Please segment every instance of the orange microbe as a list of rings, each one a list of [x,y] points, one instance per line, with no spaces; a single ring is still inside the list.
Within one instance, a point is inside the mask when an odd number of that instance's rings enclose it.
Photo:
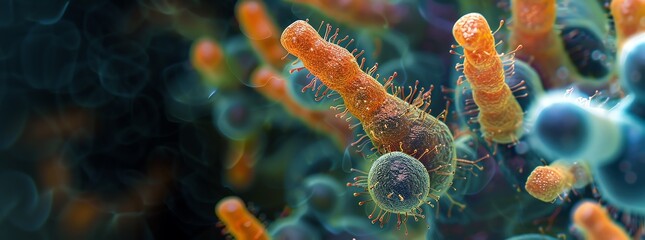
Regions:
[[[191,50],[191,64],[200,74],[206,83],[217,87],[221,87],[230,86],[232,83],[228,70],[225,63],[225,56],[221,47],[217,41],[209,38],[201,38],[194,43]]]
[[[337,114],[330,110],[324,111],[317,111],[308,109],[302,106],[287,93],[286,81],[283,77],[268,66],[262,66],[253,73],[251,77],[252,83],[256,86],[256,90],[266,97],[282,104],[287,111],[299,118],[310,127],[322,133],[331,134],[342,150],[349,144],[353,136],[348,123],[340,118],[335,117]]]
[[[576,69],[571,62],[568,57],[558,31],[555,27],[556,15],[556,0],[513,0],[511,4],[511,9],[513,17],[513,22],[511,27],[510,25],[509,46],[512,49],[522,45],[524,49],[516,54],[517,58],[530,64],[538,73],[546,90],[556,88],[570,84],[576,79],[580,78],[577,73]]]
[[[227,197],[219,201],[215,209],[215,213],[225,226],[227,231],[236,239],[241,240],[251,240],[271,239],[264,227],[256,217],[247,210],[245,205],[239,197],[230,196],[232,197]]]
[[[304,21],[298,20],[285,29],[281,38],[282,45],[292,54],[297,57],[312,74],[330,89],[336,92],[342,97],[345,107],[343,114],[349,112],[360,121],[367,135],[377,150],[382,153],[394,151],[401,151],[418,159],[430,173],[430,187],[433,195],[442,195],[451,184],[456,166],[455,152],[452,135],[447,126],[441,121],[424,111],[430,105],[426,101],[429,97],[429,92],[418,91],[414,90],[402,99],[386,91],[386,87],[382,85],[371,76],[375,68],[370,69],[368,74],[362,70],[363,60],[360,66],[357,62],[357,56],[362,55],[362,51],[355,56],[356,51],[350,52],[345,48],[338,45],[345,41],[348,37],[337,40],[338,32],[330,35],[331,26],[327,24],[327,31],[322,38],[311,25]],[[391,76],[385,86],[391,86]]]
[[[504,64],[495,48],[495,40],[486,19],[479,13],[471,13],[461,17],[453,27],[453,36],[463,49],[464,63],[457,65],[457,69],[463,69],[464,74],[472,89],[474,102],[479,108],[478,120],[485,139],[500,143],[507,143],[516,142],[522,135],[523,112],[510,88],[505,82],[505,75]]]
[[[225,167],[225,178],[230,185],[237,191],[243,191],[248,189],[254,179],[254,171],[255,173],[254,165],[256,157],[255,155],[257,148],[257,143],[256,145],[257,138],[251,138],[239,141],[231,141],[230,144],[229,150]]]
[[[574,224],[582,230],[587,240],[626,240],[631,239],[624,229],[614,222],[613,221],[606,210],[598,203],[586,201],[579,204],[577,208],[575,209],[572,217]]]
[[[564,165],[552,165],[550,166],[540,166],[533,170],[529,176],[526,183],[525,188],[529,194],[538,199],[545,202],[552,202],[561,194],[571,187],[575,180],[573,176]]]
[[[645,31],[645,0],[612,0],[610,7],[611,13],[615,22],[617,48],[619,52],[625,40],[637,33]]]
[[[236,16],[240,24],[240,27],[250,41],[253,47],[263,61],[278,69],[282,69],[286,62],[283,58],[287,53],[283,47],[279,44],[279,30],[267,12],[266,7],[261,1],[256,1],[249,0],[239,2],[236,9]]]
[[[562,194],[574,188],[582,188],[588,185],[591,181],[591,176],[589,168],[586,164],[577,162],[573,163],[569,163],[562,161],[556,161],[547,166],[540,166],[534,169],[528,177],[525,186],[525,188],[529,194],[536,198],[545,202],[552,202]]]

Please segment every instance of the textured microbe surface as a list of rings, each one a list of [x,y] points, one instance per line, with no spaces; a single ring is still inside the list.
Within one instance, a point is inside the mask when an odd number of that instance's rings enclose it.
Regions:
[[[331,36],[329,40],[322,38],[314,28],[304,21],[300,20],[294,22],[284,30],[281,39],[282,44],[288,52],[297,57],[309,71],[328,87],[338,93],[344,101],[346,109],[362,123],[363,128],[369,137],[373,145],[382,153],[390,152],[396,150],[406,153],[418,159],[430,173],[430,186],[434,195],[442,195],[451,184],[456,166],[455,153],[452,134],[445,124],[416,106],[388,93],[384,87],[370,75],[361,70],[354,55],[343,47],[337,45],[342,39],[334,43],[335,35]]]
[[[368,174],[368,183],[370,195],[377,205],[388,212],[399,213],[407,213],[412,211],[424,203],[424,197],[428,194],[430,182],[428,173],[422,164],[414,158],[402,152],[391,152],[383,155],[374,162]]]
[[[536,198],[545,202],[552,202],[563,192],[572,185],[573,176],[564,168],[560,166],[539,166],[532,171],[527,180],[525,187],[528,193]]]
[[[236,239],[252,239],[257,240],[270,239],[270,238],[263,226],[256,217],[251,214],[246,208],[245,204],[237,197],[228,197],[221,200],[217,205],[215,210],[218,217],[224,224],[228,232]]]
[[[463,49],[464,58],[463,69],[464,75],[472,88],[473,99],[479,108],[478,120],[485,138],[500,143],[507,143],[516,142],[522,135],[523,111],[514,96],[510,88],[505,82],[505,73],[502,61],[495,49],[495,41],[487,21],[481,14],[471,13],[461,17],[454,25],[453,32],[455,39]]]

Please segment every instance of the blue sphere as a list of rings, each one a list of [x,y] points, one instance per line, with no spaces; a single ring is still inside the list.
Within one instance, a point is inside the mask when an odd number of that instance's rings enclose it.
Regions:
[[[373,164],[368,175],[368,189],[371,196],[375,203],[381,208],[386,211],[394,213],[408,213],[423,204],[425,199],[429,192],[430,180],[428,172],[422,163],[413,157],[401,152],[390,152],[378,158]]]

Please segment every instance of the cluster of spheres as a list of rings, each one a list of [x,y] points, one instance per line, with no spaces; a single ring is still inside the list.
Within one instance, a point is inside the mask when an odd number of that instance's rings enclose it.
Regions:
[[[479,240],[600,239],[645,239],[645,0],[357,0],[353,1],[293,0],[184,1],[168,0],[25,1],[0,0],[0,119],[0,239],[475,239]]]

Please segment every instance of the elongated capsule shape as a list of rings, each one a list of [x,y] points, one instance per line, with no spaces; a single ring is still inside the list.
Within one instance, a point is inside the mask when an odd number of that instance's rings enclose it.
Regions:
[[[590,201],[586,201],[579,204],[575,210],[572,217],[574,224],[582,230],[587,240],[626,240],[631,239],[625,230],[613,221],[608,213],[600,204]]]
[[[237,197],[232,196],[223,199],[218,202],[215,210],[216,214],[226,227],[226,229],[235,239],[244,240],[266,240],[271,239],[264,227],[256,217],[247,210],[245,204]]]
[[[487,21],[481,14],[471,13],[463,16],[456,22],[453,28],[453,34],[456,41],[462,46],[464,54],[463,72],[471,86],[475,103],[479,109],[478,119],[485,138],[498,143],[509,143],[517,141],[522,135],[523,111],[509,87],[505,82],[505,72],[502,61],[495,48],[495,41]]]

